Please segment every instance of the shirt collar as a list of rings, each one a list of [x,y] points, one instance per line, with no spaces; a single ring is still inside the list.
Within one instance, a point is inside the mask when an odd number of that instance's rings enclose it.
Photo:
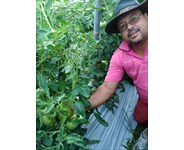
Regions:
[[[134,51],[134,49],[133,51],[129,44],[125,41],[123,41],[120,45],[118,49],[128,53],[129,54],[135,56],[139,58],[143,58],[141,56],[137,55]],[[144,58],[146,54],[147,56],[148,50],[148,44],[147,47],[146,47],[144,56]]]
[[[127,42],[124,41],[120,44],[119,49],[127,52],[131,51],[131,48]]]

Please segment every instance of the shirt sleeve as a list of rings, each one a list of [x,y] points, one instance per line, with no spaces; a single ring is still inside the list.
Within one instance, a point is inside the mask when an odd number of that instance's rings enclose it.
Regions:
[[[105,78],[105,81],[110,82],[117,82],[121,81],[124,74],[124,70],[122,64],[122,55],[123,55],[121,51],[120,53],[117,49],[117,51],[115,51],[110,61],[110,62],[109,68],[107,74]]]

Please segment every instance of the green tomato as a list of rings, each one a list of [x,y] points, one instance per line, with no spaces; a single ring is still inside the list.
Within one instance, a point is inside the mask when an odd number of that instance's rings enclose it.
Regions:
[[[44,125],[48,126],[52,124],[52,119],[49,119],[51,118],[47,115],[45,115],[42,117],[42,121]]]
[[[78,123],[76,122],[68,122],[67,121],[66,126],[69,130],[74,130],[78,125]]]
[[[44,125],[48,126],[53,125],[56,121],[56,119],[54,118],[50,118],[49,114],[46,115],[45,114],[42,118],[42,121]]]
[[[66,121],[67,117],[60,113],[57,114],[57,119],[63,123]]]
[[[71,117],[72,115],[72,111],[73,110],[69,109],[67,111],[67,115],[66,113],[67,117]]]
[[[48,107],[46,105],[42,110],[41,108],[41,113],[44,114],[45,114],[46,110],[47,112]]]
[[[49,113],[49,117],[53,119],[56,118],[57,114],[55,110],[54,112]]]
[[[64,115],[60,113],[58,113],[57,117],[60,122],[63,118],[64,116]]]
[[[71,117],[72,116],[72,112],[71,108],[65,108],[61,106],[60,105],[59,109],[62,114],[68,117]]]
[[[107,22],[103,21],[105,22],[100,22],[100,27],[103,28],[106,26]]]

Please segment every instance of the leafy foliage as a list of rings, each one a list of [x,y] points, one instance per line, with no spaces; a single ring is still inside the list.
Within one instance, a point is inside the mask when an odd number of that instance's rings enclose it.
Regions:
[[[36,112],[37,130],[37,149],[86,149],[85,144],[91,140],[83,139],[86,129],[81,128],[81,125],[89,123],[88,118],[92,112],[86,112],[85,109],[91,105],[87,100],[91,94],[103,81],[108,65],[109,60],[113,51],[120,42],[118,36],[107,36],[104,31],[104,23],[112,17],[112,9],[115,4],[115,1],[103,1],[101,11],[102,11],[101,24],[101,36],[99,41],[95,41],[93,38],[93,23],[94,1],[83,2],[85,1],[72,2],[65,0],[61,1],[57,0],[37,0],[36,5],[36,11],[37,15],[36,26],[37,31],[36,34],[37,38],[36,45],[37,50],[36,55],[37,82],[36,89],[36,102],[37,108]],[[102,122],[102,124],[107,125],[97,112],[96,114],[98,120]]]

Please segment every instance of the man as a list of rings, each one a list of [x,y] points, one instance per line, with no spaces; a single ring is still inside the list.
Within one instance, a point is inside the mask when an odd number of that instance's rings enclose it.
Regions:
[[[103,85],[99,86],[92,96],[90,97],[89,101],[91,104],[91,108],[97,107],[107,101],[114,93],[125,72],[133,79],[136,88],[139,96],[135,109],[133,114],[135,119],[139,124],[143,124],[148,123],[148,0],[140,4],[134,0],[119,0],[117,4],[116,11],[116,15],[107,25],[105,29],[106,33],[110,34],[115,33],[120,33],[123,41],[113,55],[110,62],[109,69],[106,76]],[[147,128],[141,135],[138,142],[134,148],[135,149],[146,149],[147,145]]]

